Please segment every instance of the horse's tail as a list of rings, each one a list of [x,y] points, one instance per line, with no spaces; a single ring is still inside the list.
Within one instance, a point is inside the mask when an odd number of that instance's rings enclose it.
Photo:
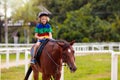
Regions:
[[[28,70],[24,79],[24,80],[28,80],[29,76],[32,71],[32,67],[30,66]]]

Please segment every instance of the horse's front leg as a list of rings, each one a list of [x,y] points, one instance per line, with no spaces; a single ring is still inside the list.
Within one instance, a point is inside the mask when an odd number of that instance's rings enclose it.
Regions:
[[[43,72],[42,76],[42,80],[50,80],[51,76],[52,75],[44,74]]]
[[[53,75],[54,79],[55,80],[60,80],[61,76],[61,72],[57,73]]]
[[[33,70],[33,72],[34,80],[38,80],[39,76],[39,72],[37,71],[34,72]]]
[[[34,80],[38,80],[39,76],[39,71],[36,65],[31,65],[33,72],[33,74]]]

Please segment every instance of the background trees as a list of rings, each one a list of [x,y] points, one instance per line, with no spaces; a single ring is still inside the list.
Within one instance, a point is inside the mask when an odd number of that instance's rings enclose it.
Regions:
[[[37,16],[38,12],[42,11],[42,8],[40,11],[39,6],[41,5],[43,6],[51,12],[51,20],[50,22],[52,26],[53,30],[53,37],[56,38],[61,39],[65,39],[69,41],[74,40],[75,40],[78,42],[109,42],[113,41],[118,42],[120,41],[120,1],[118,0],[33,0],[29,0],[29,2],[25,3],[24,6],[21,6],[13,12],[12,17],[15,20],[24,19],[25,23],[28,22],[33,21],[37,21]],[[33,34],[30,35],[31,38],[29,39],[33,39],[32,38],[34,33],[33,27],[30,27],[30,32],[33,33]],[[25,29],[25,26],[24,27]]]

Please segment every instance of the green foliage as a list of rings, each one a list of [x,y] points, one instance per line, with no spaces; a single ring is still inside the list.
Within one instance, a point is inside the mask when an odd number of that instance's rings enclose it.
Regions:
[[[100,18],[100,15],[93,15],[94,9],[94,8],[92,9],[93,6],[95,6],[90,3],[89,3],[87,4],[78,10],[74,11],[68,12],[66,20],[65,19],[63,27],[66,27],[67,31],[66,30],[62,31],[65,33],[58,32],[60,33],[57,35],[62,35],[64,36],[59,36],[61,38],[66,39],[66,37],[67,37],[67,40],[76,39],[76,41],[82,42],[84,38],[88,38],[90,42],[95,42],[93,41],[102,42],[116,41],[120,41],[119,38],[120,40],[120,35],[119,35],[120,33],[118,31],[120,27],[119,21],[120,19],[118,15],[115,16],[117,16],[116,20],[117,21],[112,23],[112,25],[108,20],[107,22],[106,17],[104,20],[101,16]],[[70,36],[74,36],[74,38],[69,38],[71,37],[66,36],[68,34],[70,34]],[[76,33],[79,35],[74,35],[74,33]],[[78,39],[78,36],[82,36],[80,37]],[[65,35],[62,34],[64,34],[66,33],[67,34]],[[62,28],[60,31],[63,30]]]
[[[119,42],[120,40],[120,14],[120,9],[119,11],[120,5],[119,6],[120,2],[119,0],[33,0],[35,1],[31,0],[23,6],[16,10],[13,14],[13,18],[18,20],[19,19],[24,19],[25,22],[34,21],[36,21],[37,15],[37,13],[41,10],[37,7],[41,5],[48,9],[52,14],[51,17],[51,23],[53,30],[53,37],[59,39],[65,39],[69,41],[74,40],[78,41],[76,42],[81,42],[86,41],[86,39],[90,42],[112,42],[110,41]],[[34,35],[32,34],[30,37],[31,37]],[[30,29],[33,31],[35,30]],[[22,37],[21,40],[23,39]]]
[[[25,23],[28,22],[36,20],[37,15],[35,11],[39,9],[36,9],[36,7],[33,7],[33,3],[29,2],[27,3],[26,4],[26,5],[19,7],[20,8],[15,11],[16,12],[11,13],[13,14],[12,18],[16,21],[17,20],[24,20]]]
[[[62,26],[67,28],[65,29],[63,28],[62,30],[62,27],[60,31],[64,31],[60,33],[57,35],[61,35],[66,33],[70,35],[71,38],[68,37],[67,39],[69,40],[76,39],[76,41],[77,41],[81,42],[84,37],[89,37],[90,34],[88,33],[92,30],[90,29],[91,21],[92,23],[94,19],[92,19],[94,18],[90,16],[91,8],[90,9],[91,4],[87,4],[87,5],[80,9],[75,11],[72,11],[67,14],[67,18],[64,22],[65,26]],[[66,38],[66,36],[63,35],[62,38]]]
[[[66,15],[66,14],[68,11],[75,10],[79,9],[82,5],[83,3],[84,5],[86,1],[82,0],[38,0],[37,4],[38,3],[37,5],[41,5],[41,4],[45,6],[49,11],[51,11],[54,18],[53,18],[56,22],[63,23],[64,19],[65,21]]]
[[[89,39],[88,38],[84,38],[83,37],[82,42],[86,42],[84,43],[89,42]]]

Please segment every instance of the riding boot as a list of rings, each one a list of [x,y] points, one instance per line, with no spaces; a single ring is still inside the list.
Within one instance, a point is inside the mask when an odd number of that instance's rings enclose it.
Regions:
[[[29,63],[33,64],[37,63],[36,62],[35,56],[37,51],[37,48],[36,50],[37,46],[36,48],[32,48],[31,53],[31,62]]]

